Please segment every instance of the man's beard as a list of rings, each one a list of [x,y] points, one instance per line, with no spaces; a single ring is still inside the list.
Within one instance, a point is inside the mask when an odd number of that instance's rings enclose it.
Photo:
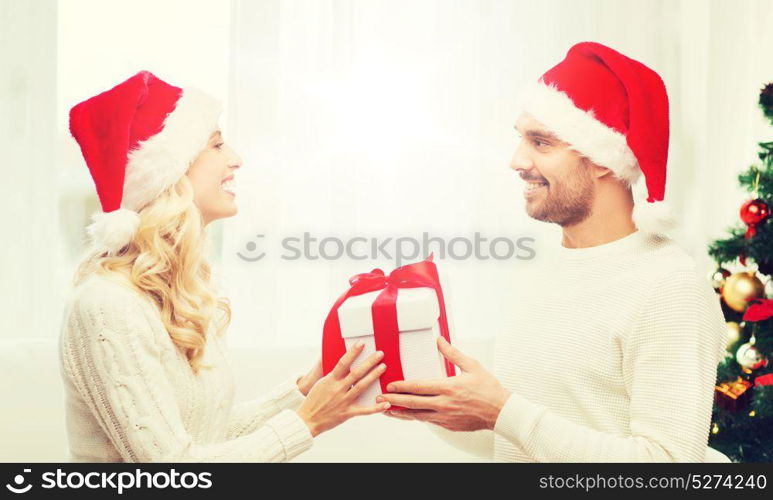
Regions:
[[[593,185],[587,166],[581,162],[568,177],[559,184],[550,183],[547,187],[545,198],[539,202],[528,204],[526,208],[529,216],[537,220],[558,224],[563,227],[570,226],[580,223],[590,215],[593,196]]]

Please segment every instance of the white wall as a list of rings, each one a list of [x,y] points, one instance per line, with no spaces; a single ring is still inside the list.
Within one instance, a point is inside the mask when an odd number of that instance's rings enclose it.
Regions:
[[[770,2],[637,0],[467,1],[424,0],[400,5],[386,1],[309,0],[234,1],[230,76],[232,110],[229,135],[246,162],[239,174],[241,215],[224,222],[223,270],[234,304],[233,341],[242,346],[310,345],[318,342],[320,326],[333,298],[345,289],[347,277],[376,265],[392,268],[390,261],[283,261],[280,240],[310,230],[319,236],[421,236],[424,231],[440,236],[535,236],[537,249],[558,244],[556,228],[525,217],[518,179],[507,167],[517,141],[513,129],[517,90],[559,61],[572,44],[586,39],[605,43],[653,67],[664,77],[671,99],[671,141],[667,195],[683,225],[674,235],[707,274],[715,267],[706,254],[706,245],[738,221],[738,209],[746,195],[737,186],[736,175],[756,158],[756,141],[771,136],[755,103],[760,86],[773,78]],[[454,319],[453,335],[478,337],[496,333],[505,307],[530,289],[521,276],[536,262],[457,260],[440,261]],[[244,262],[236,256],[252,241],[274,251],[258,262]]]
[[[57,10],[50,2],[35,0],[24,3],[12,0],[0,0],[0,114],[0,171],[3,177],[0,187],[0,225],[4,233],[0,241],[0,284],[2,296],[0,303],[0,315],[3,319],[3,326],[0,330],[0,339],[19,338],[54,334],[59,318],[54,308],[59,296],[57,287],[51,287],[52,277],[57,276],[59,243],[58,232],[58,189],[54,166],[56,157],[56,130],[53,111],[56,105],[57,75],[55,64],[57,48],[56,42]]]

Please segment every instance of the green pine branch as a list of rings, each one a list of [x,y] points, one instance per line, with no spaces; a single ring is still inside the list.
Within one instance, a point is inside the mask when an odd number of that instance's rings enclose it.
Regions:
[[[711,446],[726,454],[734,460],[742,462],[773,462],[773,386],[751,387],[751,401],[747,406],[734,410],[727,410],[715,404],[712,413],[712,431],[709,442]],[[741,256],[757,263],[759,273],[770,277],[773,273],[773,224],[768,220],[758,226],[756,235],[750,239],[745,239],[746,227],[739,222],[736,226],[728,229],[728,236],[709,244],[708,254],[720,265],[733,262]],[[733,345],[728,347],[728,352],[735,353],[741,344],[748,342],[753,332],[756,340],[755,346],[769,361],[768,365],[760,368],[750,375],[745,373],[732,354],[728,355],[720,364],[717,371],[717,383],[735,380],[739,377],[751,381],[761,375],[773,373],[773,318],[765,321],[745,324],[740,339]],[[758,142],[760,164],[751,166],[737,177],[741,186],[761,199],[773,208],[773,142]],[[759,100],[760,107],[773,126],[773,82],[761,89]],[[741,314],[723,305],[723,312],[727,321],[741,322]]]

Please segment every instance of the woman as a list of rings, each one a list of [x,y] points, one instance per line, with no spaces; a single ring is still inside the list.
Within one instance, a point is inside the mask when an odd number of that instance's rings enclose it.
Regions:
[[[220,104],[198,91],[171,86],[147,72],[141,72],[114,88],[76,105],[70,112],[70,129],[78,143],[94,180],[102,208],[88,229],[93,245],[78,269],[66,309],[60,342],[61,371],[65,386],[67,427],[71,458],[77,461],[179,462],[184,461],[287,461],[310,447],[314,437],[354,416],[383,412],[389,405],[356,406],[355,398],[385,370],[378,352],[353,369],[351,364],[362,350],[362,344],[346,353],[334,371],[323,379],[319,363],[305,375],[285,382],[264,398],[233,405],[234,385],[224,338],[230,319],[229,301],[215,298],[210,282],[210,269],[205,256],[208,223],[237,213],[232,186],[235,171],[241,166],[241,159],[223,141],[217,125]]]

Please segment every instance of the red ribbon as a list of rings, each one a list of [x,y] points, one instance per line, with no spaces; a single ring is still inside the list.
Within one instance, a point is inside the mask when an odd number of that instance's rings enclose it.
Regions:
[[[348,298],[382,289],[372,305],[372,316],[376,349],[384,352],[384,362],[387,368],[380,378],[381,392],[387,392],[386,387],[390,382],[404,380],[399,347],[399,333],[396,304],[399,289],[425,287],[434,289],[436,293],[440,312],[438,321],[441,335],[450,343],[450,338],[443,294],[436,266],[430,256],[427,260],[395,269],[387,276],[379,269],[353,276],[350,280],[350,289],[338,298],[324,322],[322,356],[323,371],[325,375],[332,371],[339,360],[346,352],[345,342],[341,333],[338,315],[338,309]],[[455,368],[451,362],[445,360],[446,375],[455,376]]]

